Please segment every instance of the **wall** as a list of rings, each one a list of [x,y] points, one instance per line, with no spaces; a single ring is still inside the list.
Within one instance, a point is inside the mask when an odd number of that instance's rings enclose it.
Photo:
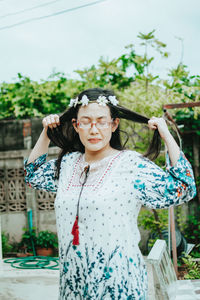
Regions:
[[[23,228],[28,228],[27,217],[27,209],[33,209],[33,225],[39,230],[45,230],[47,229],[56,232],[54,209],[54,194],[34,190],[25,185],[24,179],[23,160],[28,157],[32,147],[36,142],[42,129],[42,121],[38,118],[32,118],[34,119],[18,120],[0,120],[0,208],[2,227],[2,231],[9,234],[11,240],[19,241],[23,232]],[[59,149],[55,147],[50,147],[48,160],[57,156]]]

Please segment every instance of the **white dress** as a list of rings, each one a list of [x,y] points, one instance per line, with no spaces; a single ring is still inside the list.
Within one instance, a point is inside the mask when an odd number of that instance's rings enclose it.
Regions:
[[[77,211],[78,199],[85,175],[84,168],[87,164],[84,159],[84,154],[77,152],[67,154],[62,158],[60,178],[58,182],[54,177],[55,173],[55,160],[46,161],[46,155],[42,155],[33,163],[26,165],[26,182],[34,188],[57,192],[55,203],[56,222],[59,241],[60,273],[60,291],[59,300],[73,300],[78,299],[95,300],[126,299],[147,300],[147,275],[144,261],[138,246],[140,239],[137,223],[138,214],[142,204],[152,208],[162,208],[188,201],[194,197],[196,192],[192,169],[190,164],[182,152],[177,163],[174,167],[170,166],[168,156],[166,172],[152,162],[135,151],[124,150],[112,156],[107,157],[98,162],[91,164],[88,177],[81,194],[79,208],[79,245],[75,246],[72,243],[73,237],[71,233]]]

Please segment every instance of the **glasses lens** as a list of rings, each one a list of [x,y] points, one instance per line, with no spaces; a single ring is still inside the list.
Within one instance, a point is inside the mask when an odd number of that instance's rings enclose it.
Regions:
[[[79,122],[79,127],[83,129],[87,129],[91,128],[91,123],[89,123]]]
[[[95,123],[96,122],[77,122],[77,124],[80,128],[84,129],[88,129],[93,128],[91,127],[95,125],[97,127],[95,128],[101,129],[105,129],[109,127],[112,122],[112,120],[110,121],[99,121]]]
[[[99,129],[105,129],[109,127],[109,123],[111,122],[103,121],[105,122],[98,122],[96,123],[96,127]]]

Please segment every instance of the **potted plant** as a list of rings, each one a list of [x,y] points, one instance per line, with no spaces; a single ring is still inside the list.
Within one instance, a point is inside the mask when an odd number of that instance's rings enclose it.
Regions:
[[[53,255],[53,253],[54,249],[58,247],[58,239],[56,234],[47,230],[45,231],[40,231],[36,239],[36,247],[37,255],[40,256],[49,256]]]
[[[33,247],[36,242],[36,232],[34,227],[31,232],[26,228],[23,228],[24,233],[23,233],[21,242],[18,245],[20,252],[18,253],[17,254],[18,257],[31,256],[33,255]]]
[[[3,256],[7,256],[7,252],[8,254],[12,249],[13,248],[11,244],[9,244],[9,234],[7,234],[3,232],[1,233],[2,245],[2,252]]]

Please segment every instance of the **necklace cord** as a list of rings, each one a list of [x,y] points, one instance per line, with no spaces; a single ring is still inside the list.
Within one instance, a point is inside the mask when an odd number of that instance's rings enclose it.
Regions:
[[[82,184],[78,199],[77,210],[77,215],[79,218],[79,207],[81,195],[85,184],[86,184],[87,179],[89,174],[90,166],[91,165],[89,165],[85,167],[84,170],[81,175],[81,177],[84,172],[85,174],[84,182]]]
[[[89,165],[84,168],[84,170],[85,176],[83,184],[82,184],[78,199],[77,207],[77,211],[75,220],[74,224],[72,228],[72,232],[71,232],[74,237],[72,241],[73,245],[79,245],[79,227],[78,223],[79,219],[79,205],[81,196],[83,189],[84,186],[86,182],[88,177],[89,169],[90,168]]]

